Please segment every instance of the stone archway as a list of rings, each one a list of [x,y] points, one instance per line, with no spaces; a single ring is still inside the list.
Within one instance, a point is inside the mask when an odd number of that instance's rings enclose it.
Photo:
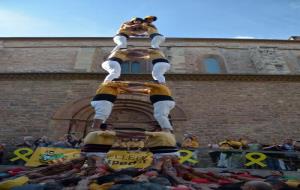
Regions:
[[[107,123],[111,123],[114,127],[119,128],[141,128],[147,130],[152,130],[156,122],[153,116],[153,108],[146,95],[120,95],[116,101],[111,115],[108,119]],[[92,122],[94,114],[94,110],[90,105],[90,101],[93,97],[86,97],[66,104],[56,111],[52,118],[52,125],[54,125],[54,130],[55,136],[61,136],[61,131],[64,131],[64,133],[74,133],[79,137],[83,137],[87,132]],[[174,126],[177,121],[185,121],[187,120],[186,116],[184,112],[180,107],[176,106],[172,111],[170,115]],[[62,128],[63,124],[65,126],[63,130]]]

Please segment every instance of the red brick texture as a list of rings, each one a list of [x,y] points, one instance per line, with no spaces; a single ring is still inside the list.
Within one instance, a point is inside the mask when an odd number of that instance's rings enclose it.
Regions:
[[[180,120],[174,121],[174,127],[179,140],[185,132],[196,133],[200,140],[202,145],[221,140],[227,137],[236,137],[247,136],[258,140],[264,143],[281,142],[285,137],[290,137],[299,140],[300,132],[299,128],[300,118],[300,82],[258,81],[254,82],[248,81],[169,81],[168,83],[172,91],[177,104],[184,113],[180,113],[176,116],[185,114],[186,121]],[[98,85],[99,81],[93,80],[31,80],[0,80],[0,87],[1,91],[0,102],[0,136],[1,142],[12,144],[18,142],[26,135],[31,135],[35,137],[46,135],[54,138],[58,138],[68,131],[69,122],[54,120],[53,116],[65,105],[71,102],[93,96]],[[126,115],[120,119],[130,124],[134,117],[139,117],[136,110]],[[134,96],[126,96],[125,99],[138,99],[143,102],[147,103],[147,98],[137,98]],[[70,109],[77,107],[75,102]],[[141,115],[142,118],[147,116]]]

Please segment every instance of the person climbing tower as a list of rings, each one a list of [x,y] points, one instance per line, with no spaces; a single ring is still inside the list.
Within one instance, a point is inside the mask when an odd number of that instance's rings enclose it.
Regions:
[[[128,88],[126,87],[123,89],[129,92],[138,93],[149,94],[150,96],[150,100],[153,105],[154,111],[154,117],[157,121],[164,132],[172,132],[173,128],[170,122],[168,117],[170,113],[170,112],[175,106],[175,102],[171,96],[171,92],[167,85],[163,84],[161,84],[157,81],[152,81],[154,82],[147,82],[143,83],[135,82],[131,82],[130,81],[129,86],[135,85],[136,86],[143,86],[147,87],[143,89],[138,89]]]
[[[151,40],[151,47],[155,49],[159,49],[160,48],[160,44],[164,42],[165,41],[165,37],[161,34],[158,31],[156,27],[152,23],[157,20],[157,17],[155,16],[146,16],[143,21],[143,25],[147,28],[147,33],[148,33]]]
[[[157,49],[159,48],[161,43],[165,42],[165,38],[163,35],[159,34],[157,29],[152,23],[157,20],[157,17],[153,16],[148,16],[143,19],[138,17],[134,17],[129,21],[123,23],[117,33],[113,39],[113,41],[118,45],[111,51],[113,52],[118,50],[121,49],[127,48],[127,39],[130,37],[149,36],[151,40],[151,47]]]
[[[110,82],[105,82],[101,83],[96,92],[96,94],[93,99],[92,98],[91,104],[95,111],[94,121],[93,124],[93,128],[99,129],[101,124],[105,122],[110,115],[112,111],[113,105],[118,95],[122,93],[126,93],[126,92],[123,88],[128,86],[128,84],[124,82],[118,81],[112,81]]]
[[[152,72],[152,76],[154,80],[158,80],[160,84],[161,83],[166,83],[164,75],[170,68],[171,67],[169,62],[166,58],[166,57],[162,51],[155,49],[147,49],[131,48],[133,49],[118,50],[110,54],[108,58],[102,63],[102,68],[108,72],[109,73],[104,80],[104,82],[108,82],[113,80],[119,78],[121,74],[121,64],[122,64],[127,61],[131,61],[136,60],[134,61],[143,60],[148,60],[153,63],[151,64],[153,65]]]

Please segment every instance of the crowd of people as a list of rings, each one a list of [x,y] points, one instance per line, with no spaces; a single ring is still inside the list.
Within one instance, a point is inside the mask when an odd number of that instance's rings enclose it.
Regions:
[[[208,147],[212,148],[227,149],[233,149],[248,150],[259,151],[257,150],[266,151],[290,151],[288,152],[300,151],[300,141],[297,141],[290,138],[285,139],[282,143],[278,144],[271,144],[273,145],[260,143],[256,140],[248,140],[247,138],[243,138],[233,139],[228,138],[218,143],[213,144],[209,144]]]
[[[204,190],[224,190],[229,189],[256,190],[269,190],[274,189],[278,190],[291,189],[297,189],[295,187],[299,187],[299,181],[291,179],[282,172],[274,172],[267,176],[262,176],[244,171],[230,171],[226,169],[222,171],[203,170],[181,164],[176,156],[175,152],[170,152],[170,145],[174,146],[172,151],[176,151],[176,145],[186,149],[194,150],[202,147],[197,136],[190,134],[185,134],[181,143],[177,143],[172,133],[161,132],[159,127],[153,132],[134,132],[134,138],[138,138],[142,133],[150,137],[145,144],[135,143],[134,147],[140,147],[147,146],[153,153],[155,158],[153,164],[148,168],[140,170],[138,169],[127,169],[118,171],[114,171],[99,159],[94,159],[96,155],[101,157],[107,154],[108,149],[103,145],[107,144],[111,148],[117,145],[112,145],[114,140],[121,148],[123,143],[127,146],[126,142],[117,142],[115,137],[118,132],[113,130],[113,126],[108,124],[101,124],[100,129],[95,129],[86,136],[84,140],[77,139],[74,135],[66,134],[58,141],[52,141],[48,138],[44,136],[35,140],[33,137],[28,136],[24,137],[24,141],[17,146],[20,147],[26,147],[34,149],[40,147],[81,148],[84,156],[71,162],[54,164],[44,168],[26,171],[26,177],[23,176],[12,179],[12,183],[23,184],[18,188],[21,190],[28,188],[53,189],[90,189],[94,190],[99,189],[109,189],[114,190],[134,188],[135,189],[158,189],[191,190],[197,189]],[[226,150],[236,149],[237,150],[247,150],[252,143],[248,143],[244,138],[236,141],[228,139],[210,147]],[[297,144],[288,139],[282,144],[276,147],[286,147],[286,144],[295,146],[293,150],[297,150]],[[168,154],[157,151],[162,146],[168,147]],[[119,137],[126,133],[120,131]],[[101,148],[102,152],[100,155],[99,148]],[[281,148],[286,151],[291,149]],[[98,152],[94,152],[95,147]],[[131,133],[129,137],[133,137]],[[99,147],[95,146],[99,144]]]
[[[300,141],[294,140],[290,138],[285,139],[282,143],[276,144],[276,143],[269,145],[271,144],[266,144],[260,143],[256,140],[250,140],[246,138],[228,138],[224,140],[217,143],[212,143],[208,144],[208,148],[214,149],[229,150],[241,150],[262,151],[282,151],[293,152],[300,151]],[[196,135],[192,134],[184,134],[182,141],[179,145],[183,148],[194,149],[201,148],[205,148],[206,146],[201,145],[201,143]]]
[[[70,148],[76,148],[80,147],[81,140],[76,137],[75,135],[69,134],[65,134],[64,136],[59,138],[59,140],[55,141],[50,140],[47,136],[43,136],[39,138],[35,139],[31,136],[26,136],[23,138],[23,142],[19,144],[17,144],[17,147],[27,147],[33,149],[33,150],[37,148],[38,147],[51,147]]]
[[[210,151],[209,154],[211,156],[212,160],[218,167],[227,168],[245,168],[245,155],[251,152],[255,154],[257,158],[262,158],[263,162],[263,166],[257,165],[253,165],[250,167],[248,166],[247,168],[257,169],[260,168],[276,170],[289,170],[293,171],[298,170],[300,162],[299,157],[298,151],[300,150],[299,142],[289,138],[285,139],[282,143],[269,145],[263,144],[255,140],[248,140],[245,138],[240,138],[235,140],[231,139],[227,139],[218,143],[214,144],[209,144]]]

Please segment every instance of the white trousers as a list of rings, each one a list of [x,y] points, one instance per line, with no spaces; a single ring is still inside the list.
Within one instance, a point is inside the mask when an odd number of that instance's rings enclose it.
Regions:
[[[155,35],[151,41],[151,46],[152,48],[156,48],[156,49],[160,48],[160,44],[164,42],[165,41],[165,37],[160,35],[157,35],[156,37]]]
[[[108,72],[109,73],[104,80],[104,82],[112,81],[113,79],[118,78],[120,77],[121,73],[121,67],[119,63],[120,62],[109,60],[102,62],[102,68]]]
[[[116,35],[113,39],[113,41],[118,45],[111,51],[113,52],[119,50],[121,48],[127,48],[127,38],[124,36],[120,35]]]
[[[166,82],[165,79],[164,75],[170,68],[170,64],[166,62],[158,62],[154,64],[152,71],[152,76],[154,80],[158,80],[160,84],[161,83],[165,83]]]
[[[91,104],[95,111],[95,114],[94,119],[98,119],[102,120],[103,123],[105,123],[105,122],[110,115],[112,111],[113,103],[109,101],[104,100],[101,100],[97,101],[92,101]]]
[[[165,101],[159,101],[153,104],[154,110],[154,117],[157,121],[159,124],[161,128],[173,130],[173,127],[171,125],[168,117],[170,112],[175,106],[175,102],[173,101],[167,100],[163,100]]]
[[[116,35],[113,39],[113,41],[118,45],[111,51],[113,52],[118,50],[122,48],[127,48],[127,38],[124,36],[120,35]],[[156,48],[156,49],[160,48],[160,44],[164,42],[165,41],[165,37],[161,35],[156,35],[158,36],[154,36],[151,41],[151,46],[152,48]]]

